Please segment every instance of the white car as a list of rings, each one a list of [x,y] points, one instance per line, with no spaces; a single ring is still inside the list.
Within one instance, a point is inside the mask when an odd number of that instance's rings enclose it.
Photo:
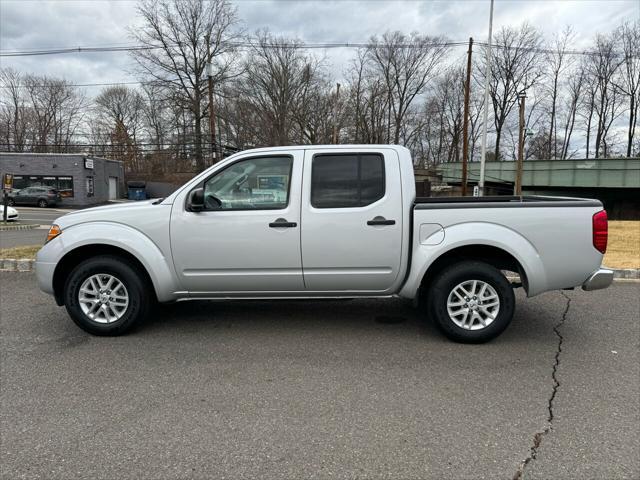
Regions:
[[[7,220],[10,221],[16,221],[19,219],[19,215],[17,210],[12,207],[7,207]],[[4,218],[4,206],[0,204],[0,220],[1,222]]]

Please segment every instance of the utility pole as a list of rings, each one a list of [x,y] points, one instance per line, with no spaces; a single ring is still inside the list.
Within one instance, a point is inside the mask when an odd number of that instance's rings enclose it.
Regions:
[[[332,144],[338,144],[338,105],[339,101],[340,83],[336,83],[336,93],[334,106],[333,113],[333,139]]]
[[[525,103],[526,95],[524,91],[523,91],[518,94],[519,102],[519,135],[518,154],[514,190],[514,195],[520,196],[522,193],[522,183],[523,165],[524,155],[525,123]]]
[[[210,150],[213,159],[215,151],[215,158],[212,163],[219,161],[216,145],[215,114],[213,100],[213,69],[210,48],[210,36],[208,33],[205,38],[207,47],[207,65],[208,87],[209,115],[210,139],[211,143]]]
[[[467,63],[467,70],[465,86],[464,105],[463,134],[463,147],[462,170],[462,196],[467,196],[467,179],[468,149],[468,132],[469,110],[470,88],[472,57],[473,38],[469,38],[469,45]]]
[[[488,110],[489,108],[489,83],[491,75],[491,60],[492,34],[493,14],[494,0],[491,0],[490,7],[490,14],[487,52],[486,57],[485,82],[484,100],[483,119],[483,126],[481,148],[481,155],[480,176],[478,184],[478,189],[480,197],[484,195],[484,182],[485,172],[487,137]]]

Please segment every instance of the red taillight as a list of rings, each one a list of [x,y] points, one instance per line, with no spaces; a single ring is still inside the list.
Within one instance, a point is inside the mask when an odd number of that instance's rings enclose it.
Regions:
[[[593,244],[596,249],[600,252],[604,254],[606,250],[608,238],[608,220],[606,211],[602,210],[594,214],[592,219],[593,237]]]

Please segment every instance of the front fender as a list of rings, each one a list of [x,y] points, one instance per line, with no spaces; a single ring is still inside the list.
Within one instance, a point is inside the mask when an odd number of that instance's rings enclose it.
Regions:
[[[441,255],[460,247],[478,245],[492,246],[503,250],[510,254],[521,264],[528,281],[528,296],[534,296],[546,290],[547,278],[544,266],[538,251],[527,239],[518,233],[502,225],[485,222],[470,222],[448,226],[444,230],[445,234],[443,241],[436,245],[424,245],[419,242],[419,228],[414,229],[413,247],[411,269],[406,282],[400,291],[400,295],[407,298],[415,298],[423,278],[428,269]]]
[[[177,283],[169,251],[166,256],[159,247],[150,238],[140,231],[127,225],[114,222],[88,222],[66,227],[63,233],[43,246],[37,254],[36,259],[36,267],[42,272],[50,271],[52,278],[55,267],[65,255],[80,247],[91,245],[107,245],[119,248],[126,251],[137,258],[142,264],[151,278],[156,295],[159,301],[163,302],[175,300],[180,289]],[[45,283],[45,279],[39,276],[39,283]],[[48,287],[43,290],[49,291]]]

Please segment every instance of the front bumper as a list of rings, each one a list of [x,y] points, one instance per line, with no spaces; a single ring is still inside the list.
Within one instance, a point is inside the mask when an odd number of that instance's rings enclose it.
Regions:
[[[614,275],[614,271],[609,269],[601,268],[591,274],[587,280],[583,283],[582,288],[583,290],[588,291],[603,289],[609,287],[613,281]]]
[[[36,261],[34,264],[34,268],[36,275],[37,283],[40,289],[47,294],[54,295],[53,280],[53,276],[55,271],[56,263],[43,262],[36,259]]]

